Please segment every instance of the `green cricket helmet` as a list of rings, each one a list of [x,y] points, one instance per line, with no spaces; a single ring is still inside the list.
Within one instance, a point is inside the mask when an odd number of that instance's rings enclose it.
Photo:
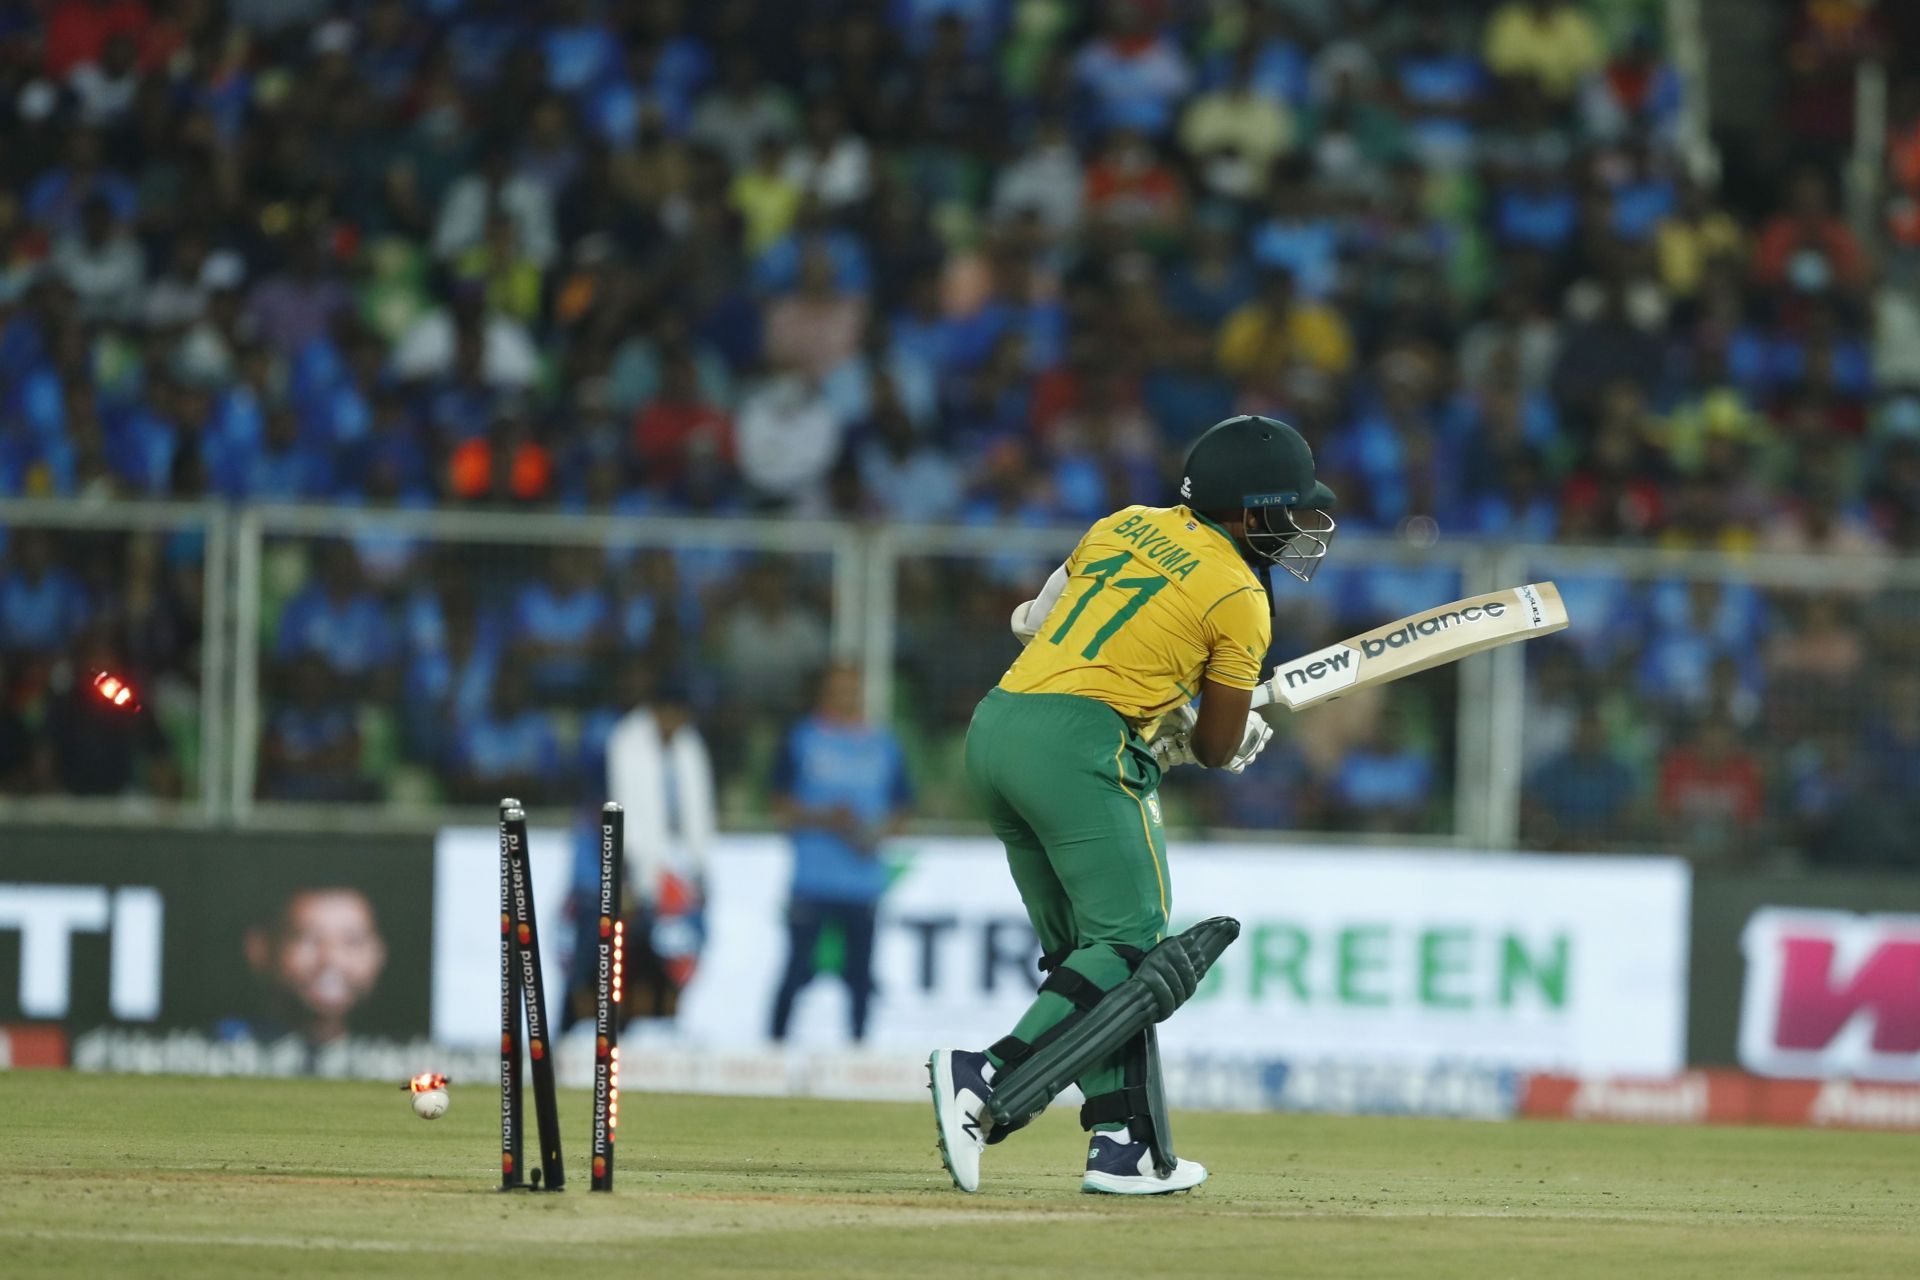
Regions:
[[[1204,513],[1244,513],[1245,532],[1238,540],[1249,555],[1284,569],[1306,582],[1325,556],[1336,524],[1327,510],[1337,502],[1334,493],[1315,477],[1312,452],[1302,435],[1289,424],[1264,416],[1242,415],[1215,424],[1194,443],[1185,462],[1179,497],[1193,510]]]

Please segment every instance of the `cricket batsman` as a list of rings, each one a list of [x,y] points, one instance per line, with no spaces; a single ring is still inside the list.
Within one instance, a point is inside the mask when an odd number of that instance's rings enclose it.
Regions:
[[[1240,415],[1211,427],[1188,452],[1177,506],[1131,506],[1095,523],[1035,599],[1016,608],[1011,627],[1026,648],[973,713],[964,760],[1043,949],[1039,995],[1010,1033],[982,1051],[944,1048],[931,1054],[929,1070],[942,1156],[957,1188],[977,1191],[983,1151],[1035,1117],[1071,1082],[1086,1096],[1081,1126],[1092,1131],[1082,1190],[1152,1195],[1189,1190],[1208,1177],[1202,1164],[1175,1157],[1162,1093],[1155,1025],[1179,1008],[1239,929],[1223,916],[1169,937],[1170,884],[1157,790],[1163,769],[1186,763],[1241,773],[1272,735],[1250,705],[1272,634],[1267,572],[1276,563],[1306,582],[1327,551],[1334,494],[1315,478],[1311,450],[1295,428],[1270,418]]]

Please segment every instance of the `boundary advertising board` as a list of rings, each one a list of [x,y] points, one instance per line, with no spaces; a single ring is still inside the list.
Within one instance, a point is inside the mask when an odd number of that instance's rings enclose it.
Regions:
[[[1173,855],[1174,927],[1211,914],[1235,914],[1246,930],[1163,1038],[1167,1053],[1623,1073],[1666,1073],[1683,1066],[1689,873],[1679,860],[1371,851],[1184,844]],[[867,1043],[882,1051],[989,1042],[1007,1031],[1033,996],[1038,950],[995,843],[956,839],[904,842],[889,854],[894,878],[880,905],[875,965],[879,980]],[[654,1038],[729,1051],[765,1045],[769,1006],[785,955],[786,841],[771,835],[720,839],[712,855],[706,946],[673,1028],[650,1028]],[[433,1035],[448,1044],[478,1044],[495,1036],[489,862],[497,856],[491,829],[462,827],[440,834],[436,875]],[[565,971],[563,897],[572,853],[566,833],[536,831],[531,852],[551,980]],[[845,1043],[844,993],[829,979],[803,992],[792,1023],[791,1041],[804,1049]]]
[[[1920,1083],[1920,877],[1825,873],[1816,878],[1702,873],[1696,880],[1696,905],[1692,928],[1691,1058],[1702,1066],[1738,1065],[1764,1077]]]
[[[160,1061],[166,1069],[344,1073],[359,1047],[420,1039],[428,1023],[432,920],[430,846],[424,839],[154,830],[31,829],[9,832],[0,871],[0,1028],[6,1028],[8,1060],[23,1065],[46,1058],[46,1031],[57,1030],[78,1064],[137,1067],[157,1044],[173,1047]]]

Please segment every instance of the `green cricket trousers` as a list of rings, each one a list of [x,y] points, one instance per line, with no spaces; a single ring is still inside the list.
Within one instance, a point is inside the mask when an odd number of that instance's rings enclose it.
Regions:
[[[1165,934],[1170,906],[1170,886],[1157,793],[1161,770],[1146,744],[1117,712],[1097,700],[1073,695],[1017,693],[995,688],[978,704],[968,731],[964,766],[996,836],[1006,847],[1010,871],[1044,951],[1105,991],[1130,977],[1132,967],[1124,953],[1149,951]],[[1013,1034],[1029,1044],[1075,1009],[1065,996],[1043,990],[1014,1028]],[[1088,1070],[1077,1083],[1089,1098],[1120,1088],[1123,1082],[1119,1055]]]

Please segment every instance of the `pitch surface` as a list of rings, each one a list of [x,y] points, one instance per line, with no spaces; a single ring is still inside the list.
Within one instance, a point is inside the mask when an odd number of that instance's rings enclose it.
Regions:
[[[1077,1193],[1081,1140],[1069,1113],[1056,1112],[988,1155],[981,1195],[954,1193],[934,1153],[927,1107],[625,1095],[619,1187],[611,1197],[586,1193],[587,1095],[562,1098],[573,1186],[557,1196],[495,1193],[496,1092],[484,1086],[455,1086],[451,1114],[436,1123],[415,1120],[395,1085],[0,1073],[0,1140],[11,1176],[0,1182],[0,1253],[8,1276],[589,1275],[598,1267],[659,1276],[1116,1277],[1151,1275],[1411,1278],[1757,1276],[1880,1277],[1920,1274],[1920,1148],[1912,1136],[1769,1130],[1221,1115],[1180,1116],[1180,1150],[1211,1165],[1214,1180],[1191,1196],[1125,1201]]]

